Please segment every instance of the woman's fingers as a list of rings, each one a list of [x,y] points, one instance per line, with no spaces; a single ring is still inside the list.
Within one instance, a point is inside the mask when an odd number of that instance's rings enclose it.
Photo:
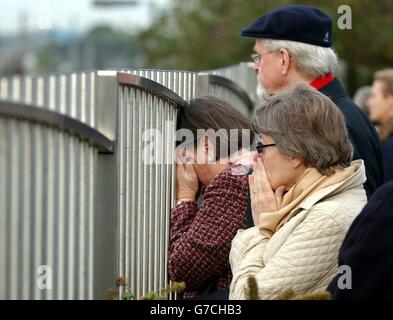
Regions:
[[[192,164],[190,164],[186,162],[183,166],[184,166],[185,173],[190,177],[193,177],[195,174],[195,170]]]
[[[275,190],[275,194],[278,207],[280,209],[282,205],[284,192],[285,192],[286,188],[285,186],[281,186],[279,187]]]
[[[267,174],[265,167],[263,163],[262,158],[258,158],[257,160],[258,174],[258,178],[264,191],[267,192],[272,191],[272,188],[269,180]]]
[[[261,181],[261,174],[258,160],[257,158],[253,165],[253,170],[254,182],[256,185],[260,185]]]
[[[183,165],[178,163],[177,165],[176,163],[176,168],[177,172],[180,172],[182,170],[183,166]]]
[[[184,177],[185,169],[184,165],[182,164],[177,164],[176,166],[177,178],[180,179]]]
[[[251,192],[254,186],[254,177],[255,176],[251,175],[249,177],[249,185]]]
[[[264,171],[263,173],[264,168],[260,158],[258,158],[256,163],[254,163],[253,170],[253,191],[258,191],[261,195],[259,196],[264,197],[268,194],[268,193],[270,186],[269,180],[265,180],[268,179],[264,177]],[[272,192],[270,188],[270,193]]]
[[[254,175],[250,175],[248,180],[249,180],[250,195],[251,203],[251,208],[253,220],[255,225],[257,226],[259,223],[258,217],[258,213],[257,213],[259,209],[257,203],[259,201],[258,197],[261,195],[255,193],[254,179]]]
[[[253,194],[252,203],[252,210],[259,213],[264,212],[273,212],[279,210],[281,207],[283,199],[283,195],[285,191],[285,186],[281,186],[274,191],[271,186],[262,158],[258,158],[257,162],[254,166],[254,171],[253,175],[249,177],[250,188]]]
[[[177,149],[176,147],[176,163],[179,164],[184,164],[185,160],[186,151],[185,148],[178,147]]]
[[[194,199],[199,187],[198,177],[192,164],[185,164],[187,163],[181,165],[177,164],[177,199]]]

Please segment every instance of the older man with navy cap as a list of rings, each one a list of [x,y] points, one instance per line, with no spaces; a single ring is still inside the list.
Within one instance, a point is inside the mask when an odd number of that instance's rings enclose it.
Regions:
[[[259,80],[265,92],[272,94],[289,89],[299,82],[306,82],[330,98],[342,111],[345,117],[349,133],[354,146],[354,159],[364,159],[366,168],[367,180],[365,188],[369,198],[383,182],[383,168],[380,141],[374,128],[369,121],[346,93],[338,79],[334,78],[334,73],[337,63],[337,57],[332,47],[332,20],[322,11],[312,7],[300,5],[290,5],[272,11],[260,17],[249,27],[241,32],[241,36],[257,38],[254,48],[255,53],[251,55]]]

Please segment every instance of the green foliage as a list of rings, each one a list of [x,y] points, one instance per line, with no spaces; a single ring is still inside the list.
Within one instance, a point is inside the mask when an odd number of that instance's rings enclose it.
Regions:
[[[239,34],[242,28],[250,24],[255,17],[255,12],[263,12],[267,8],[271,9],[286,1],[249,1],[245,2],[240,0],[193,0],[189,1],[173,0],[170,8],[162,13],[150,28],[140,34],[147,56],[149,66],[161,68],[177,68],[189,70],[201,70],[226,66],[247,59],[253,44],[253,40],[241,38]]]
[[[139,38],[142,42],[147,60],[147,65],[152,68],[173,68],[191,70],[199,70],[223,67],[247,60],[254,44],[254,39],[240,37],[241,30],[248,26],[259,16],[270,10],[289,4],[300,2],[293,0],[190,0],[173,0],[168,9],[160,14],[153,25],[139,34]],[[344,3],[340,0],[304,0],[300,3],[310,5],[320,8],[330,15],[334,22],[333,42],[339,57],[346,61],[348,68],[347,83],[351,93],[359,86],[370,82],[374,71],[391,64],[393,57],[393,10],[391,10],[391,0],[372,1],[368,0],[349,0]],[[337,12],[338,7],[344,4],[349,5],[352,10],[352,30],[340,30],[336,24],[340,16]]]
[[[122,298],[120,299],[125,300],[135,300],[136,298],[137,297],[133,294],[127,291],[128,292],[124,292],[122,295]]]
[[[86,35],[81,42],[93,44],[97,46],[117,46],[124,47],[130,55],[133,51],[141,49],[137,37],[133,34],[115,29],[109,25],[97,25],[89,30],[89,31]]]
[[[119,68],[132,66],[136,68],[142,67],[144,63],[144,59],[141,45],[135,34],[116,29],[109,25],[98,25],[93,27],[84,35],[73,38],[72,40],[63,42],[52,39],[43,47],[37,51],[38,65],[38,72],[43,73],[71,71],[94,69]]]
[[[116,280],[115,287],[108,290],[107,295],[109,299],[114,300],[119,299],[119,292],[122,288],[123,292],[121,296],[121,300],[168,300],[168,294],[173,293],[179,293],[183,291],[186,287],[184,282],[174,282],[170,285],[162,289],[161,289],[159,293],[153,291],[149,292],[142,296],[138,297],[131,292],[127,279],[123,277],[118,277]]]
[[[260,298],[258,294],[258,288],[255,276],[250,276],[248,279],[248,288],[246,298],[248,300],[260,300]]]
[[[146,293],[143,297],[140,298],[143,300],[157,300],[158,296],[159,295],[155,292],[150,292]]]

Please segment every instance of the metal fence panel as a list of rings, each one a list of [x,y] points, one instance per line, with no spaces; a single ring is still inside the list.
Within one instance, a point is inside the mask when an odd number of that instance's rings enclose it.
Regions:
[[[252,68],[251,62],[243,62],[236,65],[230,66],[223,68],[212,70],[204,71],[209,74],[221,76],[225,78],[230,79],[243,89],[249,95],[251,100],[256,103],[261,100],[258,91],[258,81],[257,76],[255,72]]]
[[[95,128],[97,120],[95,101],[96,91],[96,84],[97,72],[83,72],[81,73],[75,73],[54,75],[36,76],[38,77],[25,76],[21,77],[17,76],[9,78],[0,78],[0,99],[6,101],[20,102],[37,106],[64,114],[72,117]]]
[[[88,142],[68,133],[43,125],[23,120],[7,118],[0,118],[1,137],[0,168],[1,175],[0,184],[0,202],[2,206],[0,213],[2,246],[0,252],[1,273],[0,298],[5,299],[82,299],[91,298],[90,290],[93,271],[92,254],[92,231],[90,225],[94,212],[91,194],[94,187],[94,175],[96,174],[94,165],[97,149]],[[38,285],[40,281],[39,272],[41,266],[50,266],[52,277],[52,290],[41,290]]]
[[[124,70],[121,72],[132,74],[146,78],[156,82],[164,86],[172,91],[186,101],[188,101],[199,95],[198,92],[198,83],[197,79],[198,77],[197,73],[188,71],[172,70],[166,70],[144,69],[140,69],[136,70]]]
[[[239,94],[235,91],[225,86],[223,86],[217,83],[210,83],[208,91],[209,95],[217,97],[224,100],[228,102],[241,113],[248,118],[251,116],[253,109],[252,101],[244,101]]]
[[[178,110],[192,98],[208,94],[217,96],[233,104],[245,114],[250,104],[246,93],[231,80],[217,81],[218,77],[191,72],[156,70],[129,70],[125,72],[103,71],[28,77],[0,78],[0,299],[82,299],[105,298],[107,289],[113,286],[118,275],[127,278],[132,292],[138,296],[164,287],[168,284],[167,268],[170,210],[175,201],[175,133]],[[38,107],[50,122],[58,121],[57,125],[40,122],[28,108],[23,109],[32,119],[26,119],[20,113],[15,117],[4,116],[4,103],[11,102]],[[42,265],[48,265],[52,268],[53,290],[39,290],[37,268]],[[154,146],[158,163],[148,164],[143,159],[145,148]],[[76,120],[75,125],[84,127],[78,134],[66,125]],[[159,136],[145,136],[149,129],[155,129]]]
[[[175,175],[174,156],[176,121],[179,105],[161,96],[159,91],[148,87],[132,85],[122,83],[119,88],[119,113],[118,142],[119,172],[119,199],[118,203],[119,219],[119,275],[126,278],[129,283],[129,289],[138,297],[150,291],[158,291],[166,286],[168,282],[167,271],[167,260],[169,220],[170,210],[174,203],[175,183]],[[149,144],[154,147],[154,162],[150,163],[144,159],[145,151]],[[156,129],[154,136],[147,135],[148,130]]]

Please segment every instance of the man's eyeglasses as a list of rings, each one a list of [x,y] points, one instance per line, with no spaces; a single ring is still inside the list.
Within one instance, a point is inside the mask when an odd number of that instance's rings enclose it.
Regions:
[[[276,146],[276,144],[265,144],[267,145],[262,144],[259,140],[257,143],[256,141],[256,149],[258,153],[263,153],[264,148],[274,146]]]
[[[251,61],[256,64],[259,64],[262,60],[262,56],[268,54],[276,52],[274,51],[270,51],[268,52],[267,52],[263,54],[254,53],[250,55]]]

